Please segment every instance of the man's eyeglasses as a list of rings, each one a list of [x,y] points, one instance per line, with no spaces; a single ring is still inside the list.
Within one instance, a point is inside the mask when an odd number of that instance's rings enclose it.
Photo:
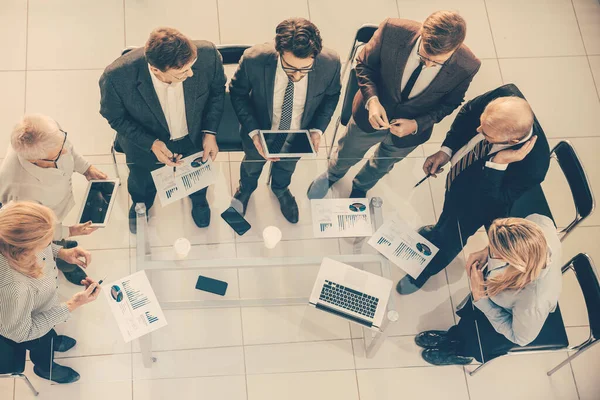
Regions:
[[[192,62],[192,66],[189,66],[191,67],[187,69],[177,75],[176,75],[166,72],[165,73],[175,79],[180,80],[186,78],[188,73],[192,68],[192,67],[195,63],[197,59],[196,59]]]
[[[417,54],[419,57],[422,63],[425,64],[425,60],[426,61],[430,62],[436,65],[441,67],[445,65],[445,61],[444,63],[441,63],[439,62],[426,57],[420,54],[420,44],[418,49],[417,47]]]
[[[314,71],[314,60],[313,63],[308,67],[300,68],[296,68],[290,65],[290,64],[286,62],[282,55],[280,55],[281,60],[282,68],[285,72],[294,73],[298,72],[302,74],[306,74],[310,72]]]
[[[67,132],[62,130],[60,127],[59,129],[63,134],[64,132],[64,139],[60,150],[57,155],[55,159],[41,159],[41,161],[51,162],[53,163],[55,168],[59,168],[58,167],[57,163],[61,156],[63,152],[65,144],[66,144],[67,136]]]

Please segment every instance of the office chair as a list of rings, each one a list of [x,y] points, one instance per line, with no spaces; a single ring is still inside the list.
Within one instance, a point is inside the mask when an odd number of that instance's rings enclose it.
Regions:
[[[5,378],[20,379],[24,381],[36,397],[39,393],[32,384],[24,373],[26,357],[26,351],[24,347],[19,346],[14,342],[4,337],[0,336],[0,379]]]
[[[590,183],[583,166],[574,148],[569,141],[563,140],[554,147],[551,152],[551,158],[557,161],[567,181],[575,207],[576,214],[573,220],[564,228],[558,231],[562,242],[574,229],[578,225],[594,211],[595,206],[595,202]],[[553,218],[541,186],[538,185],[527,192],[516,201],[511,210],[510,216],[525,217],[534,213],[539,213]]]
[[[538,337],[531,344],[524,346],[515,345],[505,356],[533,353],[560,351],[568,350],[575,352],[546,374],[550,376],[597,343],[600,337],[600,284],[591,258],[586,254],[580,253],[561,268],[563,274],[570,270],[574,272],[584,297],[590,325],[590,335],[588,339],[576,346],[570,347],[559,307],[552,313],[550,313]],[[473,375],[492,361],[501,357],[497,357],[484,362],[472,371],[469,371],[469,375]],[[481,346],[485,348],[485,342],[481,342]]]
[[[223,115],[218,130],[217,141],[220,151],[228,152],[235,151],[242,151],[242,143],[239,130],[240,125],[231,103],[228,90],[226,89]],[[220,53],[223,59],[223,64],[225,65],[238,63],[243,53],[251,45],[216,45],[217,49]],[[116,153],[124,153],[117,140],[117,135],[115,131],[111,147],[111,152],[117,178],[120,178],[116,157]],[[121,55],[122,56],[137,48],[136,46],[130,46],[122,50]]]
[[[328,157],[330,159],[340,124],[346,126],[352,115],[352,103],[355,95],[358,89],[358,84],[354,67],[355,58],[359,48],[368,42],[372,37],[378,27],[376,24],[363,24],[357,31],[348,57],[341,74],[343,80],[346,76],[346,71],[350,68],[343,99],[341,112],[335,124],[334,133],[328,153]]]

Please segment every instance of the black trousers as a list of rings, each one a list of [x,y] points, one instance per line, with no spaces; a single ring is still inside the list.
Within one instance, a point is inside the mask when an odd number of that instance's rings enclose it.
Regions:
[[[486,231],[494,219],[505,216],[503,212],[499,212],[496,208],[489,208],[484,205],[476,204],[471,204],[467,201],[460,201],[454,198],[447,192],[445,197],[444,206],[440,217],[430,233],[423,235],[440,249],[438,252],[418,278],[416,281],[417,285],[421,286],[432,276],[443,270],[461,252],[469,237],[476,233],[481,226],[485,226]]]
[[[153,205],[157,192],[150,172],[162,167],[165,165],[157,163],[154,153],[150,152],[147,159],[130,159],[127,155],[127,161],[129,169],[128,184],[128,190],[131,196],[133,203],[145,203],[147,210]],[[184,158],[199,151],[188,136],[182,139],[177,141],[170,141],[166,143],[167,147],[174,153],[181,154]],[[205,203],[206,198],[207,188],[194,193],[189,196],[193,205],[201,205]]]
[[[465,305],[457,313],[461,318],[458,324],[450,328],[448,332],[451,338],[458,341],[457,354],[474,358],[480,362],[488,361],[492,359],[505,354],[517,345],[509,340],[503,335],[497,332],[486,317],[480,310],[473,306],[470,298]]]
[[[45,335],[37,339],[19,343],[13,342],[5,338],[14,344],[14,346],[24,348],[30,351],[30,358],[33,364],[47,373],[50,369],[54,359],[53,342],[57,336],[56,330],[52,329]]]
[[[240,167],[240,186],[242,192],[251,193],[257,188],[259,178],[265,165],[266,161],[257,151],[252,140],[247,134],[243,134],[242,138],[243,148],[245,155]],[[274,194],[278,197],[284,193],[288,189],[299,158],[287,158],[273,163],[271,182],[271,188]]]

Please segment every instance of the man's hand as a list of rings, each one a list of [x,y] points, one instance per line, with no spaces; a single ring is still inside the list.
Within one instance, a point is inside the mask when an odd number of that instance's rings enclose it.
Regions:
[[[86,286],[86,289],[80,292],[74,294],[72,298],[66,302],[66,304],[70,312],[72,312],[79,307],[95,300],[98,296],[101,290],[100,285],[91,278],[87,277],[82,283]]]
[[[417,124],[415,120],[411,120],[405,119],[399,118],[401,119],[396,119],[391,122],[390,128],[390,132],[398,137],[402,137],[410,135],[414,133],[417,129]]]
[[[157,139],[152,145],[151,149],[154,154],[159,162],[164,164],[168,166],[176,166],[180,164],[179,161],[182,155],[174,155],[167,147],[165,143]],[[176,161],[174,163],[173,159],[175,157]]]
[[[83,175],[85,176],[88,181],[95,180],[105,180],[109,177],[107,175],[92,165],[91,165]]]
[[[368,103],[369,121],[371,125],[374,129],[386,129],[390,128],[390,126],[386,112],[384,108],[380,103],[378,98],[372,98]]]
[[[423,170],[425,174],[436,178],[438,173],[443,172],[443,166],[449,162],[450,156],[441,150],[436,153],[427,157],[423,165]]]
[[[89,221],[88,222],[81,224],[77,224],[69,227],[69,237],[77,236],[88,235],[92,233],[98,229],[97,227],[91,227],[92,223],[93,222]]]
[[[318,153],[321,139],[321,133],[319,132],[311,131],[310,134],[312,143],[316,153]]]
[[[498,152],[492,157],[491,162],[502,164],[508,164],[521,161],[526,157],[533,148],[537,140],[537,136],[533,136],[520,148],[515,150],[511,149],[506,149]]]
[[[70,264],[74,264],[80,267],[85,268],[91,263],[91,253],[78,246],[74,248],[68,249],[63,248],[59,250],[58,254],[58,258],[59,258]]]
[[[252,137],[252,140],[257,150],[261,157],[262,157],[268,161],[279,161],[279,158],[267,158],[265,155],[260,139],[260,136],[261,135],[257,134]]]
[[[211,158],[214,162],[219,151],[218,144],[217,146],[216,136],[212,134],[205,133],[203,139],[203,156],[202,161],[207,162],[209,155]]]

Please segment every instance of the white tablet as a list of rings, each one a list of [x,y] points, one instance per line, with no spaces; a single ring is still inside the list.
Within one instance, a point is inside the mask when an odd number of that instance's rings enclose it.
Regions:
[[[109,179],[107,180],[95,180],[89,181],[85,196],[85,200],[82,207],[78,223],[85,223],[92,220],[92,227],[105,227],[108,222],[113,205],[118,197],[116,196],[119,185],[119,179]]]
[[[261,130],[259,132],[263,148],[267,157],[280,158],[293,158],[307,156],[316,156],[316,152],[310,138],[310,134],[308,130],[291,130],[287,131]]]

